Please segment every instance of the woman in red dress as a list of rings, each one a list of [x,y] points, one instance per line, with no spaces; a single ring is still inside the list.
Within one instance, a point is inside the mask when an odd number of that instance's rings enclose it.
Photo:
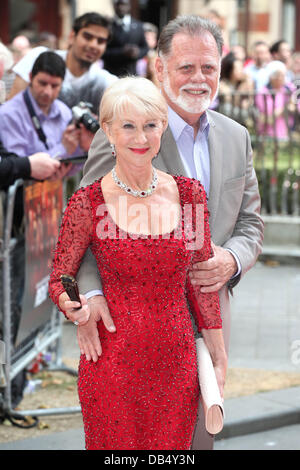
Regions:
[[[87,449],[148,449],[190,449],[196,420],[199,391],[194,333],[188,303],[193,314],[198,330],[202,332],[208,347],[213,356],[221,391],[225,381],[226,357],[221,326],[218,293],[204,294],[190,283],[188,273],[192,260],[205,260],[212,256],[205,191],[198,181],[184,177],[173,176],[154,169],[151,162],[159,150],[161,138],[167,124],[167,106],[158,89],[147,79],[133,77],[121,79],[103,94],[100,111],[101,126],[111,143],[116,160],[114,170],[85,188],[80,189],[71,197],[65,212],[55,254],[50,282],[50,295],[57,306],[66,294],[60,280],[61,274],[76,275],[85,252],[89,246],[96,258],[105,297],[116,328],[116,334],[109,334],[101,321],[97,324],[103,352],[97,362],[87,360],[85,354],[81,354],[78,381],[78,392],[82,409]],[[81,296],[83,306],[78,312],[78,320],[81,325],[88,320],[90,314],[86,299]]]

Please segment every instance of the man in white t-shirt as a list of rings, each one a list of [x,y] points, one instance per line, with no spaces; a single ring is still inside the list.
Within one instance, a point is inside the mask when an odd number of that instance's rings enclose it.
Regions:
[[[69,38],[69,49],[54,51],[66,61],[66,74],[59,98],[71,108],[76,105],[81,101],[84,101],[92,104],[92,112],[98,115],[98,110],[101,97],[105,89],[118,78],[99,66],[99,61],[105,51],[111,32],[111,23],[109,19],[97,13],[91,12],[83,15],[75,19]],[[27,87],[30,80],[29,76],[34,62],[39,55],[48,48],[43,47],[36,47],[26,54],[26,56],[17,63],[13,69],[16,74],[16,78],[8,99],[12,98],[15,94]]]

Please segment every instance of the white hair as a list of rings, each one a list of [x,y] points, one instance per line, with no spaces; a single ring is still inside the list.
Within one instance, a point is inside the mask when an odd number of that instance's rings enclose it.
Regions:
[[[0,61],[3,62],[4,68],[4,72],[5,72],[11,69],[14,63],[13,58],[13,56],[9,49],[2,43],[0,41]]]
[[[160,119],[163,122],[167,123],[168,115],[167,104],[165,99],[158,88],[149,80],[143,77],[129,76],[118,80],[105,90],[101,100],[99,113],[101,126],[103,122],[109,123],[126,112],[130,106],[134,107],[136,112]]]
[[[278,74],[278,72],[282,72],[285,74],[287,70],[287,68],[285,64],[283,62],[279,61],[271,61],[266,67],[265,72],[266,70],[266,74],[269,80]]]

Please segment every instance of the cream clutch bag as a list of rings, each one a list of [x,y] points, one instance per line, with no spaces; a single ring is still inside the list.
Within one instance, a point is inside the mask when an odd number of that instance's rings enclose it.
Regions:
[[[210,354],[204,341],[203,338],[196,339],[197,358],[199,382],[201,393],[201,397],[204,410],[206,430],[211,434],[215,435],[221,431],[223,427],[224,414],[223,401],[220,394]]]

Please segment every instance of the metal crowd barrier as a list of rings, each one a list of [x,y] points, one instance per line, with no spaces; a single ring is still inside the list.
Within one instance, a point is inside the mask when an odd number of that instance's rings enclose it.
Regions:
[[[3,338],[5,354],[4,367],[4,378],[0,387],[0,416],[10,418],[16,420],[23,420],[28,416],[36,417],[47,415],[70,414],[81,412],[81,407],[71,407],[40,409],[35,409],[16,411],[12,408],[11,395],[11,382],[16,377],[19,372],[24,370],[35,360],[39,353],[43,353],[51,347],[52,358],[49,364],[45,370],[58,371],[62,371],[76,376],[78,372],[65,366],[62,361],[62,316],[55,306],[53,306],[51,317],[45,324],[22,341],[16,349],[12,344],[11,337],[12,322],[11,293],[12,278],[11,273],[11,256],[16,245],[16,240],[12,235],[13,217],[17,190],[23,186],[23,180],[17,180],[15,184],[9,187],[5,200],[3,214],[3,229],[2,238],[0,241],[0,265],[2,265],[2,292],[0,297],[3,327]]]
[[[237,91],[226,94],[219,94],[215,110],[235,120],[246,127],[250,133],[253,149],[254,166],[259,180],[262,203],[262,213],[273,215],[288,215],[292,217],[300,215],[300,94],[300,90],[290,91],[286,89],[286,97],[281,115],[281,122],[286,128],[286,134],[284,138],[278,134],[278,118],[276,104],[276,94],[275,90],[269,90],[268,94],[260,92],[241,92]],[[261,102],[258,108],[258,98]],[[273,158],[270,163],[270,154]]]

